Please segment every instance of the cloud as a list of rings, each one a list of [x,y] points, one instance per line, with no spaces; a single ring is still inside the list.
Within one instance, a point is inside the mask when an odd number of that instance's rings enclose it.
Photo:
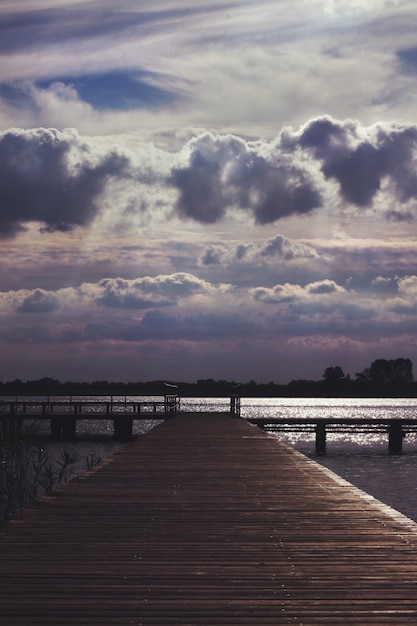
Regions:
[[[83,283],[76,287],[70,287],[54,290],[46,290],[37,288],[33,290],[22,289],[17,291],[0,292],[0,314],[18,313],[23,314],[51,313],[60,310],[63,314],[70,313],[76,315],[82,310],[88,310],[92,307],[97,306],[102,310],[116,308],[124,310],[146,309],[170,306],[175,307],[183,301],[191,302],[195,297],[200,302],[221,296],[226,297],[233,289],[232,285],[210,283],[191,274],[183,272],[167,275],[147,276],[135,279],[109,278],[102,279],[96,283]]]
[[[161,275],[153,278],[145,277],[132,280],[125,280],[120,278],[112,279],[102,279],[97,285],[96,301],[101,305],[109,307],[115,307],[131,309],[148,308],[155,306],[167,306],[176,304],[181,299],[212,293],[216,288],[224,292],[229,287],[225,286],[214,287],[208,282],[186,273],[177,273],[170,275]]]
[[[272,288],[257,287],[250,290],[250,294],[254,301],[266,304],[277,304],[294,301],[298,298],[302,297],[303,293],[303,289],[299,285],[287,284],[281,285],[277,285]]]
[[[139,9],[135,1],[125,0],[116,8],[113,3],[104,0],[87,2],[59,2],[59,6],[51,7],[33,8],[33,2],[22,2],[21,6],[11,6],[2,19],[2,31],[3,35],[0,46],[0,51],[10,54],[18,50],[30,50],[54,44],[83,40],[115,38],[120,35],[129,36],[133,33],[144,37],[153,33],[172,32],[180,24],[191,22],[195,19],[199,22],[204,18],[208,18],[210,14],[228,10],[236,6],[236,2],[211,2],[205,5],[177,7],[168,6],[166,2],[142,0]]]
[[[321,211],[334,215],[340,206],[378,209],[380,215],[397,222],[410,221],[414,214],[413,202],[417,197],[417,126],[382,122],[368,127],[352,120],[340,121],[325,117],[312,120],[298,130],[286,128],[273,140],[249,141],[234,135],[218,135],[206,132],[188,141],[176,152],[158,149],[155,145],[132,141],[131,145],[83,137],[73,130],[59,131],[51,129],[10,130],[0,135],[0,231],[3,236],[14,236],[31,222],[37,222],[44,233],[69,231],[77,226],[86,227],[98,217],[111,228],[143,226],[161,217],[209,225],[234,217],[261,226],[274,223],[286,218],[311,217]],[[287,260],[310,255],[309,251],[278,236],[262,251],[257,251],[262,257],[277,256]],[[237,260],[253,253],[244,244],[233,251]],[[209,264],[219,258],[220,251],[210,250],[202,263]],[[119,211],[110,210],[115,201]]]
[[[293,214],[307,214],[322,204],[320,193],[307,169],[281,152],[266,155],[263,144],[249,143],[240,138],[232,136],[217,136],[207,133],[189,142],[189,153],[186,165],[173,169],[171,183],[179,190],[179,196],[176,206],[179,215],[204,223],[214,223],[224,216],[227,209],[235,207],[239,209],[252,212],[256,223],[267,224]]]
[[[58,299],[52,294],[40,289],[36,289],[34,292],[25,297],[21,304],[15,308],[17,313],[50,313],[57,310],[59,307]]]
[[[13,235],[24,227],[25,223],[34,221],[40,223],[45,232],[60,231],[67,231],[76,226],[84,226],[91,222],[100,209],[99,199],[108,178],[112,176],[121,176],[126,166],[126,160],[118,154],[109,152],[103,155],[95,155],[95,161],[86,159],[87,147],[75,131],[67,131],[63,133],[53,130],[35,129],[30,131],[12,130],[0,135],[0,164],[1,168],[0,185],[0,233],[7,236]]]
[[[378,198],[387,219],[399,222],[412,220],[414,207],[406,205],[417,198],[417,125],[380,122],[367,127],[354,120],[337,121],[329,116],[312,120],[298,130],[288,128],[283,130],[275,141],[247,141],[237,136],[206,133],[191,140],[182,152],[185,163],[173,168],[168,183],[179,191],[175,209],[179,216],[207,224],[216,223],[235,210],[246,212],[259,225],[269,224],[291,216],[309,216],[328,205],[334,197],[334,188],[328,182],[337,183],[340,204],[361,209],[375,207]],[[206,258],[212,262],[214,258],[210,253]]]
[[[264,263],[273,262],[277,260],[289,262],[319,260],[321,257],[318,252],[313,248],[303,243],[293,241],[281,234],[277,235],[261,243],[247,242],[243,242],[231,247],[220,245],[208,245],[199,259],[199,263],[204,266],[217,265],[228,265],[234,263]]]
[[[389,294],[398,292],[398,283],[396,279],[388,277],[378,276],[371,281],[370,288],[372,292],[384,294],[385,293]]]
[[[417,299],[417,276],[413,275],[404,277],[398,280],[398,290],[400,294],[403,294]]]
[[[308,284],[304,287],[297,285],[287,283],[283,285],[276,285],[272,288],[257,287],[250,290],[250,294],[255,301],[271,304],[276,304],[286,302],[293,302],[297,300],[311,300],[311,296],[339,294],[343,294],[347,291],[334,281],[327,279]]]
[[[319,294],[317,295],[323,294],[342,293],[346,292],[344,288],[338,285],[332,280],[325,279],[308,285],[306,288],[307,291],[312,294]]]
[[[326,179],[333,179],[339,184],[340,192],[343,199],[359,207],[368,207],[372,205],[376,195],[382,188],[383,183],[387,182],[393,191],[395,199],[402,203],[417,197],[417,171],[415,157],[417,146],[417,126],[393,123],[378,123],[367,128],[358,122],[350,120],[342,122],[336,121],[329,117],[324,117],[310,122],[290,139],[295,147],[310,151],[314,158],[321,162],[321,169]],[[290,137],[284,133],[284,142]]]
[[[211,351],[217,345],[218,358],[223,354],[248,353],[261,364],[261,350],[267,349],[273,363],[273,347],[279,343],[283,359],[286,347],[309,341],[310,337],[321,337],[324,343],[336,345],[345,339],[359,348],[372,341],[377,345],[399,335],[412,337],[417,306],[417,278],[413,275],[398,280],[398,293],[389,288],[388,279],[374,277],[375,285],[388,287],[369,294],[346,289],[332,279],[317,280],[303,285],[289,282],[276,285],[272,288],[256,286],[250,289],[238,286],[214,284],[184,272],[133,279],[107,279],[53,291],[39,289],[0,293],[0,339],[4,350],[23,350],[24,346],[43,345],[45,350],[65,344],[71,354],[80,351],[82,345],[89,346],[96,360],[113,351],[134,350],[136,355],[151,350],[151,355],[163,354],[168,348],[186,351],[187,359],[196,357],[205,345]],[[201,376],[194,371],[194,378]]]
[[[255,328],[253,322],[236,313],[204,312],[192,315],[188,315],[183,318],[175,318],[160,311],[149,311],[143,318],[141,326],[141,332],[146,339],[157,339],[166,338],[178,340],[179,339],[185,339],[195,341],[205,341],[213,339],[228,339],[238,337],[245,337],[249,333],[253,332]]]
[[[222,218],[228,205],[228,201],[222,184],[220,167],[215,159],[207,159],[197,150],[190,155],[190,161],[188,167],[174,169],[171,180],[172,185],[179,190],[179,197],[176,207],[179,214],[187,218],[192,218],[201,223],[213,223]]]

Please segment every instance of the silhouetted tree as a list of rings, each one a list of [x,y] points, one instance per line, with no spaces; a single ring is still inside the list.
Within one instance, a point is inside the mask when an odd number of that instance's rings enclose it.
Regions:
[[[404,384],[413,382],[413,365],[411,360],[407,358],[398,358],[393,360],[379,359],[372,362],[370,367],[356,374],[356,378],[358,382],[367,383],[371,383],[377,385]]]
[[[331,367],[327,367],[324,372],[323,377],[326,383],[331,384],[337,384],[341,382],[341,381],[345,379],[345,375],[343,369],[339,366],[333,366]]]

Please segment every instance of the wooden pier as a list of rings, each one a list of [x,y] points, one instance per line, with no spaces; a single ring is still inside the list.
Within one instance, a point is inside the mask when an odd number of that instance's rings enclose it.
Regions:
[[[99,421],[105,419],[113,421],[114,438],[125,442],[132,438],[133,422],[137,420],[168,419],[180,410],[180,399],[177,394],[164,395],[158,400],[116,400],[105,398],[82,400],[71,399],[65,400],[28,400],[0,401],[0,434],[18,432],[25,421],[49,420],[51,435],[54,440],[73,440],[76,436],[78,420],[90,420]],[[333,433],[386,433],[389,454],[401,454],[403,449],[403,441],[407,434],[417,432],[417,418],[376,418],[372,419],[362,418],[349,418],[321,419],[305,417],[295,418],[248,417],[244,419],[268,432],[300,432],[315,433],[316,454],[320,456],[326,455],[327,435]],[[230,412],[236,416],[241,416],[241,397],[233,394],[230,400]]]
[[[256,425],[263,430],[274,433],[302,432],[315,434],[315,447],[317,456],[325,456],[327,447],[327,435],[340,433],[357,435],[358,433],[387,434],[388,450],[390,454],[401,454],[403,450],[403,442],[408,433],[417,433],[417,419],[413,418],[353,418],[318,419],[310,418],[283,418],[275,419],[259,417],[261,418],[248,418],[248,422]]]
[[[178,414],[127,445],[103,465],[79,477],[0,529],[0,625],[9,626],[55,625],[64,626],[117,626],[133,624],[148,626],[307,625],[413,625],[417,623],[417,525],[357,489],[273,437],[231,414]]]
[[[7,434],[17,432],[21,429],[24,421],[49,420],[51,435],[54,440],[73,440],[76,436],[77,420],[112,420],[115,438],[123,441],[132,439],[133,420],[148,420],[153,418],[166,419],[172,414],[178,411],[180,406],[180,398],[176,395],[167,395],[159,400],[135,401],[117,401],[105,399],[91,400],[28,400],[0,401],[0,434]]]

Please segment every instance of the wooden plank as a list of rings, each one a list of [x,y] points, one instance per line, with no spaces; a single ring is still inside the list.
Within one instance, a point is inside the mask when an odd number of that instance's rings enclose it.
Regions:
[[[364,494],[319,465],[238,418],[225,414],[179,414],[131,443],[107,462],[70,483],[0,530],[0,624],[27,626],[34,624],[85,625],[155,624],[163,625],[270,624],[417,624],[417,525]]]

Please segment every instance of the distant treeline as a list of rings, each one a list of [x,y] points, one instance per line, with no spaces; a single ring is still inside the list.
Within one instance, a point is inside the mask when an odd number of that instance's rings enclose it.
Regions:
[[[406,357],[392,360],[379,359],[372,362],[369,368],[355,374],[355,379],[345,374],[340,365],[326,367],[321,380],[294,380],[287,384],[278,384],[272,381],[268,383],[258,383],[253,380],[245,383],[234,381],[207,379],[200,379],[194,383],[160,380],[141,382],[111,382],[104,379],[91,382],[61,382],[55,379],[46,377],[39,380],[29,380],[25,382],[18,379],[8,382],[0,382],[0,395],[40,395],[44,396],[63,395],[162,395],[177,394],[183,397],[228,397],[232,395],[251,397],[409,397],[417,395],[417,383],[414,382],[412,361]]]

